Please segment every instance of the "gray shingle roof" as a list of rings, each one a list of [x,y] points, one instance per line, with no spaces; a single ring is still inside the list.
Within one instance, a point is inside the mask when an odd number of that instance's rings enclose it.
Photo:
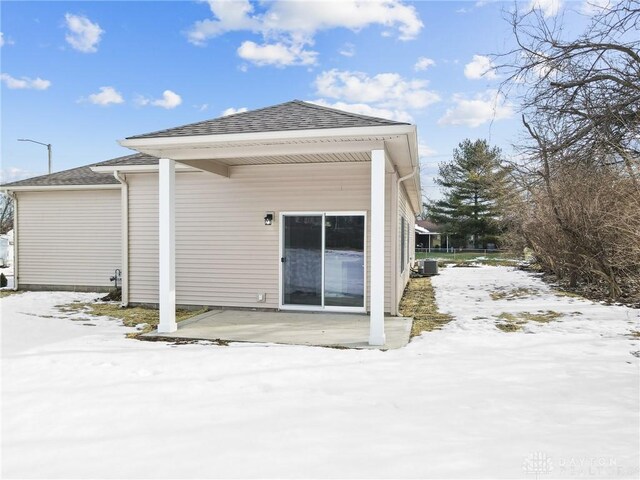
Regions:
[[[285,103],[196,123],[131,137],[128,139],[180,136],[225,134],[296,130],[396,125],[408,125],[406,123],[356,114],[296,100]],[[57,186],[118,184],[117,180],[109,173],[97,173],[91,170],[92,166],[139,165],[154,165],[158,163],[157,158],[141,153],[137,153],[102,162],[1,185],[4,188],[23,186]]]
[[[128,139],[227,134],[317,129],[397,125],[408,125],[405,123],[357,114],[296,100],[285,103],[182,126],[129,137]]]
[[[119,166],[152,165],[158,165],[158,158],[142,153],[137,153],[135,154],[129,155],[117,158],[95,164],[90,166]]]
[[[129,155],[90,165],[75,168],[63,171],[22,180],[2,185],[3,188],[29,186],[49,186],[92,185],[115,184],[119,183],[111,173],[98,173],[91,170],[91,167],[96,166],[131,165],[136,165],[157,164],[158,160],[157,158],[141,153]]]

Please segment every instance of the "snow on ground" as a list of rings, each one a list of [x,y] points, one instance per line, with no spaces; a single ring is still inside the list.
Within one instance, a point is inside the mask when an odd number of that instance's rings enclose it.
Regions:
[[[176,346],[125,339],[128,329],[108,318],[84,320],[81,313],[66,319],[53,306],[94,297],[89,293],[25,293],[2,298],[2,478],[205,478],[209,477],[326,478],[638,478],[640,360],[629,352],[640,350],[637,341],[623,335],[638,327],[638,311],[553,295],[544,284],[529,274],[502,267],[446,268],[434,281],[440,306],[457,317],[442,330],[421,336],[403,349],[385,352],[232,343],[229,347],[199,344]],[[527,326],[527,332],[505,333],[494,327],[494,314],[538,310],[562,311],[560,321]],[[540,295],[513,300],[491,300],[489,291],[519,287],[540,290]]]

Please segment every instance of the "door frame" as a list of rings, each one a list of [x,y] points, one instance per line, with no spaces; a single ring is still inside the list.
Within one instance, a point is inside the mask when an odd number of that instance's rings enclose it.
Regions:
[[[368,296],[367,294],[368,252],[367,237],[368,239],[368,220],[366,211],[285,211],[279,213],[279,243],[278,252],[279,274],[278,278],[279,286],[279,298],[278,302],[280,310],[307,311],[321,312],[366,313]],[[336,306],[325,306],[325,228],[326,224],[325,219],[326,216],[364,216],[364,234],[363,245],[364,249],[363,280],[363,307]],[[283,263],[281,259],[284,255],[284,231],[285,225],[284,216],[322,216],[322,254],[321,277],[321,305],[317,306],[313,305],[292,305],[284,304]]]

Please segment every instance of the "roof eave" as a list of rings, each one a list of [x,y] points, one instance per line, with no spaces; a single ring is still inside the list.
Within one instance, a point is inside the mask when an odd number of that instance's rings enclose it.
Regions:
[[[14,186],[8,185],[4,186],[0,186],[0,192],[6,193],[7,192],[34,191],[64,190],[84,190],[107,189],[120,189],[122,185],[114,183],[96,184],[74,185],[24,185]]]
[[[196,145],[230,143],[238,143],[256,141],[281,141],[294,140],[303,138],[312,139],[331,137],[346,137],[380,135],[394,135],[407,134],[416,130],[414,125],[404,124],[402,125],[394,125],[359,127],[314,129],[300,130],[222,134],[186,136],[128,138],[118,141],[121,146],[132,149],[182,145]]]

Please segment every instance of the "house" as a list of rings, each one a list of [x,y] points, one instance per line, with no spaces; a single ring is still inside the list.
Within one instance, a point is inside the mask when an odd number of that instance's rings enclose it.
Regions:
[[[423,220],[417,220],[415,226],[415,242],[416,248],[430,250],[433,248],[442,248],[442,227],[427,219]]]
[[[123,304],[158,304],[160,311],[159,333],[176,331],[175,309],[177,305],[370,313],[370,345],[384,345],[384,314],[396,315],[414,256],[414,224],[421,202],[416,126],[410,124],[350,113],[296,100],[265,108],[126,138],[119,143],[137,153],[96,164],[1,186],[16,199],[16,288],[54,288],[107,287],[115,269],[122,270]]]

